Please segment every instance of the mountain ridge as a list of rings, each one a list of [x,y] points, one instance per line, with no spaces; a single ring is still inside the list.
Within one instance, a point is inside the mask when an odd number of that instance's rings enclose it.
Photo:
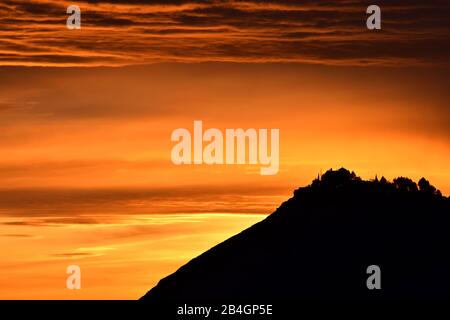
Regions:
[[[450,296],[450,232],[450,198],[445,197],[423,177],[418,184],[407,178],[399,177],[390,182],[384,178],[365,181],[346,169],[342,168],[336,171],[330,170],[307,186],[296,189],[292,198],[284,202],[267,218],[208,250],[163,279],[140,299],[152,303],[175,301],[213,301],[245,300],[260,301],[316,298],[321,299],[441,298]],[[366,271],[371,264],[381,267],[381,290],[369,290],[366,285],[368,275]]]

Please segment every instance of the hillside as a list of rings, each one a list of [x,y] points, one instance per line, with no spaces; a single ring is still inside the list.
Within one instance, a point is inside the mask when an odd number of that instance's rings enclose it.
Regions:
[[[325,299],[440,298],[450,298],[450,199],[443,196],[423,178],[417,184],[407,178],[398,178],[389,183],[385,178],[365,181],[346,169],[330,170],[307,186],[295,190],[294,195],[264,220],[225,241],[192,260],[174,273],[163,279],[141,299],[152,303],[178,301],[219,302],[227,301],[262,301],[304,299],[316,298]],[[369,265],[378,265],[381,270],[381,290],[369,290],[365,283],[369,276],[366,271]]]

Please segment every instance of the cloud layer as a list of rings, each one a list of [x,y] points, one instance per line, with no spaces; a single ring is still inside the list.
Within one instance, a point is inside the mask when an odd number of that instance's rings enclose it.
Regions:
[[[270,213],[281,200],[287,197],[288,192],[284,189],[278,187],[255,190],[252,186],[227,186],[211,191],[209,187],[193,186],[189,188],[102,189],[0,189],[0,216],[25,217],[53,217],[34,221],[27,220],[9,221],[3,224],[13,226],[20,226],[24,225],[33,226],[69,224],[93,224],[106,221],[104,217],[96,217],[96,215],[115,214],[172,213],[224,212],[243,213]]]
[[[366,29],[366,7],[372,3],[363,0],[327,1],[285,1],[281,0],[265,1],[242,1],[224,0],[202,1],[139,1],[109,0],[60,1],[34,0],[29,1],[5,0],[0,5],[0,65],[112,66],[173,61],[191,62],[212,61],[257,62],[277,61],[345,65],[377,64],[386,65],[409,64],[448,64],[450,6],[447,1],[377,1],[382,10],[382,31],[370,31]],[[71,4],[79,5],[82,12],[82,30],[68,30],[66,26],[66,7]]]

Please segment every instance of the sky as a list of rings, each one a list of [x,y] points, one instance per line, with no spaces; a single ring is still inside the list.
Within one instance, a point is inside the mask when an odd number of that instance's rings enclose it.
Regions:
[[[449,61],[449,1],[376,1],[382,11],[382,30],[368,31],[365,10],[370,3],[365,1],[78,1],[4,1],[0,2],[0,249],[10,253],[0,259],[1,298],[135,299],[194,256],[270,214],[299,187],[309,184],[318,174],[332,168],[346,167],[364,178],[407,176],[417,181],[424,176],[446,195],[450,195],[450,157]],[[193,120],[202,120],[205,128],[280,128],[280,171],[274,176],[261,176],[257,165],[174,165],[171,161],[171,132],[179,127],[193,131]],[[79,292],[65,289],[65,265],[80,264],[85,285]],[[66,7],[76,3],[81,9],[81,30],[66,29]]]
[[[173,61],[185,62],[216,61],[249,62],[294,62],[347,65],[360,65],[437,64],[448,63],[449,5],[445,0],[420,1],[412,0],[381,0],[376,2],[382,9],[382,32],[368,32],[365,25],[367,8],[373,2],[359,0],[319,1],[315,0],[297,1],[288,0],[258,1],[207,0],[199,1],[153,0],[60,1],[38,0],[4,0],[0,5],[0,64],[5,65],[52,66],[92,66],[105,65],[112,66]],[[74,32],[65,28],[66,8],[73,3],[80,7],[82,16],[82,29]]]

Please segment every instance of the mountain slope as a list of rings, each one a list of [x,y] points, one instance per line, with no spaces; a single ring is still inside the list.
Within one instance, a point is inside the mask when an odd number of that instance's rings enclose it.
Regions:
[[[192,301],[212,302],[236,300],[262,301],[313,298],[367,299],[380,298],[450,298],[450,199],[443,196],[423,178],[418,185],[406,178],[396,178],[392,184],[386,180],[364,181],[343,168],[337,171],[330,170],[310,185],[296,190],[293,197],[284,203],[269,217],[218,245],[192,260],[174,273],[163,279],[141,299],[149,302]],[[381,290],[367,290],[366,281],[369,276],[366,271],[369,265],[378,265],[381,270]]]

